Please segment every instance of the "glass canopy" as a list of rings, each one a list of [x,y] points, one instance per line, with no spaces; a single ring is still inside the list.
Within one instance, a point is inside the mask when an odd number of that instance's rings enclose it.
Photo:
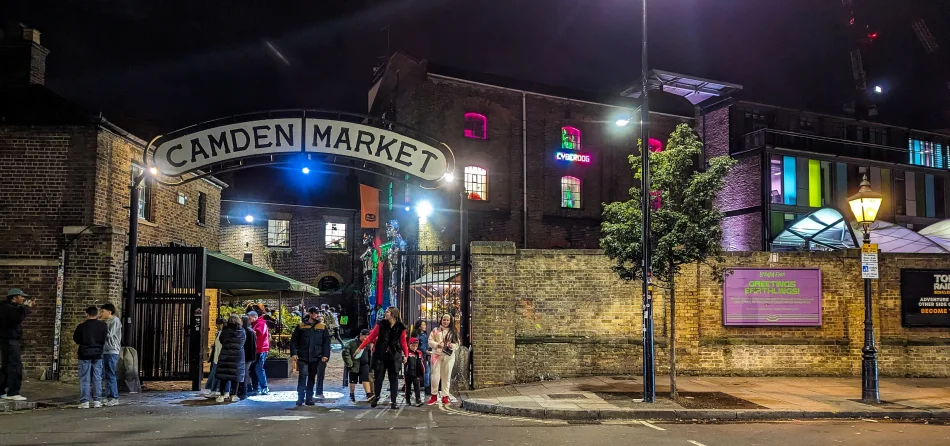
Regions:
[[[771,251],[776,252],[803,251],[826,251],[859,247],[858,235],[862,232],[860,226],[853,222],[845,220],[840,212],[832,208],[822,208],[804,216],[794,222],[773,239]],[[870,226],[872,243],[878,244],[880,252],[889,253],[950,253],[950,219],[931,226],[918,233],[903,226],[883,221],[877,221]]]

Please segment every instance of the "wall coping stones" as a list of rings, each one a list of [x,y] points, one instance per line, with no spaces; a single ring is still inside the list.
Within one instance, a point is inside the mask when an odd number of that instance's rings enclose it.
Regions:
[[[832,339],[810,338],[738,338],[731,337],[727,338],[703,338],[699,340],[700,346],[746,345],[834,345],[847,346],[851,344],[850,339]]]
[[[937,339],[937,338],[921,339],[885,338],[881,338],[880,345],[895,346],[946,346],[950,345],[950,339]]]
[[[516,255],[518,251],[514,242],[493,242],[477,241],[470,244],[470,254],[475,255],[483,254],[484,255]]]
[[[642,345],[642,338],[621,338],[606,336],[593,336],[547,335],[540,335],[538,336],[515,336],[515,344],[611,344],[638,345]],[[665,348],[668,344],[668,340],[664,338],[654,338],[655,345]]]

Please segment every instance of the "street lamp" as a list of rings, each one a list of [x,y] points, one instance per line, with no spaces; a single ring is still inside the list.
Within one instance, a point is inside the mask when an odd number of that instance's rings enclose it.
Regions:
[[[254,218],[253,216],[249,214],[250,215],[246,215],[245,218],[244,218],[247,223],[252,223],[254,222]]]
[[[862,349],[862,401],[866,403],[879,403],[879,389],[877,355],[877,350],[875,346],[871,301],[871,279],[864,278],[864,345]],[[858,224],[862,225],[863,233],[863,245],[866,249],[870,244],[870,225],[876,220],[884,195],[872,191],[866,174],[864,174],[858,193],[848,198],[849,204],[854,214]]]

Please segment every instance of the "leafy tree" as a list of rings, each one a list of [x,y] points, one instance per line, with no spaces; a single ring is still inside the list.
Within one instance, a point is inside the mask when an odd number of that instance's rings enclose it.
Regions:
[[[654,277],[665,283],[669,290],[669,301],[671,314],[669,348],[671,398],[677,399],[675,359],[675,293],[674,280],[682,265],[714,259],[721,260],[722,213],[713,206],[713,201],[724,185],[724,179],[736,161],[727,156],[712,158],[705,172],[695,168],[702,153],[702,143],[688,125],[680,124],[671,135],[664,151],[650,153],[651,177],[651,231],[652,251],[651,270]],[[634,187],[630,190],[631,200],[604,204],[601,245],[607,255],[616,262],[613,270],[624,280],[642,280],[641,205],[640,187]],[[629,159],[637,179],[641,178],[641,157],[631,155]]]

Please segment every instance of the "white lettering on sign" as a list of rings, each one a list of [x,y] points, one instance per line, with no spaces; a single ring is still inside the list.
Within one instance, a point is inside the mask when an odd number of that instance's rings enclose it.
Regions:
[[[448,151],[392,131],[350,122],[307,118],[278,118],[234,123],[160,139],[156,143],[153,155],[153,163],[163,175],[176,176],[217,163],[255,156],[285,153],[320,153],[348,157],[377,163],[409,174],[428,181],[440,180],[452,166],[448,164]]]
[[[591,160],[591,156],[588,154],[581,154],[565,152],[556,152],[556,159],[565,161],[574,162],[589,163]]]

